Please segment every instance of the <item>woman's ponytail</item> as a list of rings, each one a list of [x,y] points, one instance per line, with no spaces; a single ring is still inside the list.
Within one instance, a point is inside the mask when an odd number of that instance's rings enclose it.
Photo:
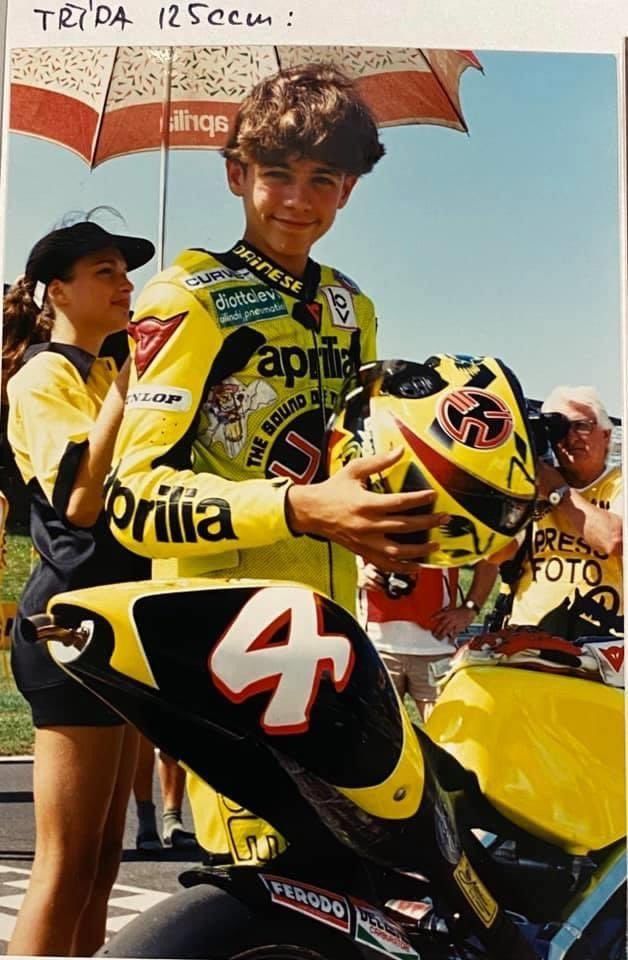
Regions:
[[[2,402],[5,403],[7,398],[6,389],[8,382],[21,366],[25,352],[30,345],[49,341],[55,315],[46,301],[41,309],[34,300],[35,282],[24,277],[20,277],[3,298],[2,386]]]

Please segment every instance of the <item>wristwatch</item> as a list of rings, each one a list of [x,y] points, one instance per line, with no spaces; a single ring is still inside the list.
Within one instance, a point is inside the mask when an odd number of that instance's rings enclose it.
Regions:
[[[470,599],[466,599],[463,604],[463,607],[467,609],[472,610],[477,614],[479,614],[481,609],[479,605],[474,601]]]
[[[570,489],[569,485],[564,484],[549,493],[547,498],[551,508],[555,508],[558,507]]]

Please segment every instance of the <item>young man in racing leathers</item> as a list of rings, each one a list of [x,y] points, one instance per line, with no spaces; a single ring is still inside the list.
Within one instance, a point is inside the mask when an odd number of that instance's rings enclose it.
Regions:
[[[113,532],[126,547],[153,558],[176,558],[178,575],[259,577],[306,582],[353,610],[356,590],[355,552],[384,569],[413,572],[435,544],[412,545],[389,537],[438,527],[440,516],[411,513],[434,498],[431,491],[383,495],[367,491],[367,478],[397,462],[399,451],[355,461],[326,481],[320,452],[326,421],[345,377],[360,364],[375,358],[376,322],[372,302],[342,272],[309,259],[310,247],[331,228],[337,212],[346,204],[359,177],[368,172],[384,153],[372,116],[357,95],[353,83],[331,65],[312,65],[284,71],[258,84],[240,108],[225,151],[229,190],[243,200],[246,224],[243,238],[224,253],[187,249],[143,290],[129,330],[135,343],[134,369],[108,487],[107,507]]]
[[[359,363],[374,359],[376,323],[372,303],[343,273],[309,259],[310,246],[330,229],[337,211],[346,204],[359,176],[371,169],[383,152],[372,117],[357,98],[352,84],[330,66],[298,67],[261,82],[242,105],[226,151],[229,189],[243,200],[246,222],[244,237],[225,253],[188,249],[145,287],[129,329],[135,343],[134,370],[108,488],[107,505],[113,532],[128,548],[154,558],[178,558],[180,574],[218,572],[230,575],[303,579],[353,608],[355,590],[354,560],[347,547],[387,569],[404,570],[432,547],[397,543],[386,535],[438,526],[438,516],[408,516],[405,512],[430,500],[431,491],[384,497],[364,490],[366,477],[396,459],[394,454],[362,460],[321,484],[321,443],[328,414],[346,375]],[[319,536],[320,540],[301,539],[303,533]]]

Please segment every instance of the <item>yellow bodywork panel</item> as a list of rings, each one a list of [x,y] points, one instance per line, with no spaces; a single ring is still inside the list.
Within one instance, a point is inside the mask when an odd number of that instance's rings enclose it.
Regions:
[[[424,779],[424,764],[418,740],[402,704],[400,709],[403,727],[403,740],[398,763],[392,772],[382,783],[368,787],[352,788],[336,787],[339,791],[359,807],[374,816],[386,819],[403,819],[411,817],[417,812],[423,795]]]
[[[456,672],[444,688],[425,726],[429,736],[468,769],[476,774],[483,793],[500,812],[527,831],[576,855],[605,847],[626,834],[624,696],[621,690],[584,679],[513,668],[476,666]]]

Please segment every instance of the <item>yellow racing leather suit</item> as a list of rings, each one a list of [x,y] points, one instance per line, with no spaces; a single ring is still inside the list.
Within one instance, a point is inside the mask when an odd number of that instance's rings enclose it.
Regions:
[[[376,324],[372,304],[346,276],[309,260],[303,281],[295,279],[242,243],[219,256],[198,250],[185,250],[171,267],[154,278],[142,292],[129,330],[135,343],[134,368],[107,489],[107,510],[114,535],[129,549],[152,558],[177,558],[180,577],[205,574],[294,580],[309,583],[352,610],[355,602],[355,557],[339,546],[307,537],[293,536],[285,519],[285,496],[291,482],[311,482],[322,478],[321,447],[325,424],[343,380],[355,365],[374,359]]]
[[[372,302],[341,272],[309,260],[302,280],[290,275],[242,241],[225,254],[186,249],[169,268],[151,280],[140,295],[129,331],[135,343],[134,366],[106,493],[107,511],[114,535],[128,548],[151,558],[176,558],[177,569],[158,572],[186,576],[203,575],[291,580],[307,583],[354,610],[356,584],[355,557],[336,544],[290,533],[285,514],[285,498],[290,483],[323,479],[322,444],[326,422],[344,379],[354,367],[375,358],[376,322]],[[281,841],[268,826],[230,802],[217,801],[234,859],[254,860],[261,849],[274,850]],[[218,853],[225,848],[215,804],[203,783],[190,776],[189,789],[199,842]]]

